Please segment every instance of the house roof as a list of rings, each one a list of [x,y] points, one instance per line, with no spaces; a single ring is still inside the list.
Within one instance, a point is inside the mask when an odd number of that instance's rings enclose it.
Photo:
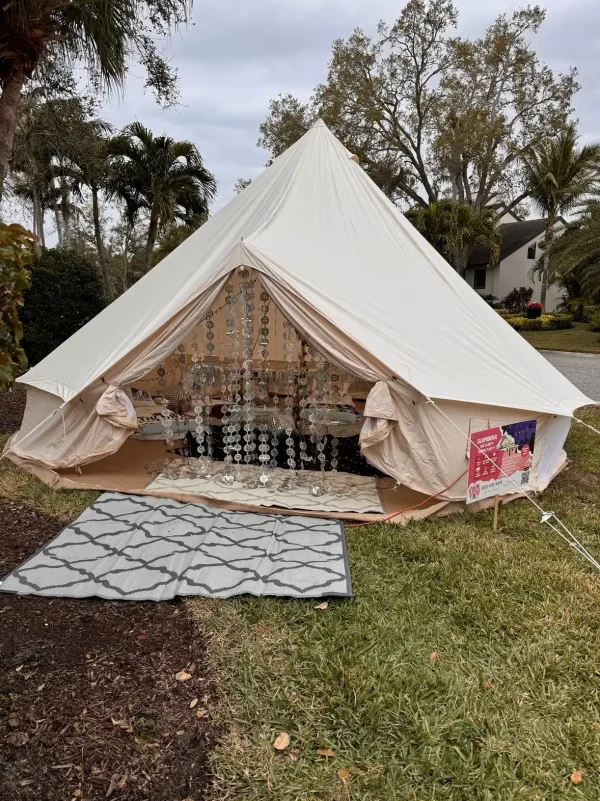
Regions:
[[[520,248],[543,233],[546,226],[546,218],[527,220],[511,223],[506,223],[499,225],[502,240],[500,256],[500,261],[510,256]],[[468,266],[486,266],[489,261],[489,250],[483,246],[476,245],[469,258]]]

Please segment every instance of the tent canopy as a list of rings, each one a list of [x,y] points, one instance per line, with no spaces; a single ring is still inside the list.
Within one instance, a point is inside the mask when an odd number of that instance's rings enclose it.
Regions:
[[[240,264],[249,264],[261,273],[272,289],[279,287],[301,307],[327,321],[347,343],[354,343],[383,367],[426,397],[568,416],[579,406],[592,403],[481,299],[412,226],[355,161],[321,120],[244,190],[136,284],[19,380],[69,402],[147,341]]]

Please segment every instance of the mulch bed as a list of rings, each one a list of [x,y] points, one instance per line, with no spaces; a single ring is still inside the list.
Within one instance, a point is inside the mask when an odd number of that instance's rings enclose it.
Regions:
[[[108,602],[100,600],[51,599],[0,595],[0,799],[13,801],[126,800],[178,801],[203,799],[209,777],[207,754],[212,738],[208,709],[210,686],[206,677],[202,641],[181,602]],[[8,572],[59,532],[63,523],[8,499],[0,497],[0,574]],[[185,671],[192,677],[178,676],[179,671]]]
[[[19,429],[25,408],[26,396],[26,388],[22,385],[15,385],[10,391],[0,392],[0,434],[11,433]]]

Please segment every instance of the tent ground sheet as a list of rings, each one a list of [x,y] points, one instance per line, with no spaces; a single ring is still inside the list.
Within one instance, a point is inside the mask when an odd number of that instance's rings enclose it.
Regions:
[[[279,468],[268,469],[271,480],[271,486],[251,486],[256,483],[258,472],[256,467],[244,465],[235,468],[241,479],[230,485],[224,485],[221,480],[221,474],[225,468],[224,463],[214,462],[214,475],[209,479],[190,477],[169,478],[162,473],[146,486],[146,490],[151,491],[198,495],[208,499],[252,506],[277,507],[307,511],[318,511],[365,514],[369,513],[384,514],[375,478],[345,473],[325,473],[323,494],[316,496],[312,494],[311,483],[307,478],[311,471],[297,472],[296,478],[305,480],[290,487],[290,471]],[[321,472],[313,473],[318,485],[322,481]]]
[[[99,597],[107,599],[145,600],[164,600],[179,596],[201,596],[223,598],[241,594],[284,596],[298,598],[333,596],[348,597],[352,595],[343,524],[339,521],[307,517],[238,512],[164,498],[107,492],[92,504],[51,542],[13,571],[0,584],[0,591],[56,597]]]

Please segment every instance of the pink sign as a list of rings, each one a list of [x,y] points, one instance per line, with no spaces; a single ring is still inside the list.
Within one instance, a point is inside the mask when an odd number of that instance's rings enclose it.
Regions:
[[[472,433],[470,439],[468,485],[467,502],[472,502],[486,498],[515,492],[521,487],[529,483],[533,458],[536,429],[536,420],[531,420],[496,427]]]

